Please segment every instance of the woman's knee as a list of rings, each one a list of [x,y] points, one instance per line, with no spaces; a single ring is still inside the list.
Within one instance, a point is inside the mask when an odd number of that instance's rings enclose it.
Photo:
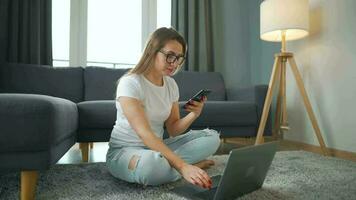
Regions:
[[[204,137],[206,145],[205,145],[207,149],[210,149],[213,153],[211,154],[215,153],[218,148],[220,144],[220,135],[216,130],[210,129],[206,128],[208,129],[201,130],[205,133]]]
[[[150,151],[143,154],[138,157],[134,175],[134,177],[138,183],[145,185],[158,185],[176,180],[179,178],[179,174],[172,168],[166,158],[159,152],[154,151]]]
[[[188,142],[183,145],[176,151],[186,162],[191,163],[195,163],[205,159],[209,156],[213,155],[217,150],[219,148],[220,142],[219,134],[216,130],[210,129],[204,129],[193,133],[191,134],[196,134],[200,136],[195,138],[195,139]]]

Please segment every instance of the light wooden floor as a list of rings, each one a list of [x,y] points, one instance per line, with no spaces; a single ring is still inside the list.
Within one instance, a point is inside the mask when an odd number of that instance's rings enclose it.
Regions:
[[[222,143],[219,149],[216,154],[228,154],[231,149],[252,145],[254,144],[254,138],[234,138],[232,139],[227,139],[225,143]],[[105,162],[105,156],[108,149],[108,143],[106,142],[96,142],[98,143],[94,143],[94,148],[90,151],[90,155],[89,162]],[[82,161],[81,152],[79,149],[79,145],[77,142],[58,162],[58,164],[70,164],[81,163]],[[301,150],[302,148],[297,146],[297,145],[286,144],[285,142],[281,142],[279,146],[279,150],[281,151],[288,150]],[[271,141],[273,140],[267,138],[266,141]]]

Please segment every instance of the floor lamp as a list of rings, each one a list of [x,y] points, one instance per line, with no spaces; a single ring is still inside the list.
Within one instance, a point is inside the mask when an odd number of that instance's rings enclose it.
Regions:
[[[275,55],[274,63],[268,89],[265,100],[256,140],[255,145],[264,143],[263,134],[272,100],[274,87],[278,84],[279,86],[278,90],[277,103],[274,124],[273,135],[276,136],[284,131],[289,130],[287,119],[286,98],[286,67],[288,61],[296,81],[309,117],[318,140],[322,151],[324,155],[329,155],[326,147],[319,127],[310,102],[305,89],[302,79],[292,53],[286,51],[286,41],[299,39],[307,36],[309,28],[309,4],[308,0],[264,0],[260,6],[260,36],[262,40],[276,42],[281,42],[281,52]]]

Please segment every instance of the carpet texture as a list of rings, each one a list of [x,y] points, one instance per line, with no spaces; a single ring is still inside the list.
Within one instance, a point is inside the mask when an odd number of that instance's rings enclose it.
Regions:
[[[347,199],[356,199],[356,162],[348,161],[336,158],[326,157],[303,151],[287,151],[283,152],[277,152],[276,156],[272,164],[262,189],[256,191],[239,198],[244,200],[257,199]],[[109,174],[104,163],[93,163],[89,164],[63,165],[56,165],[49,170],[44,172],[40,172],[36,195],[37,199],[48,199],[52,200],[57,199],[65,200],[74,199],[79,200],[96,199],[100,200],[113,199],[186,199],[169,192],[169,189],[182,184],[184,180],[177,181],[177,182],[156,187],[148,186],[147,188],[137,184],[132,184],[116,179]],[[18,199],[19,192],[19,173],[11,173],[13,174],[0,175],[0,200]],[[217,162],[215,166],[208,170],[209,175],[214,175],[221,174],[226,163],[227,155],[210,157]]]

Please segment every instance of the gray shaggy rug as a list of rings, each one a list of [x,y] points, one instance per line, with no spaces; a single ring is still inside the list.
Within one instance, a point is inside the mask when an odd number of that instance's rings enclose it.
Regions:
[[[271,166],[264,184],[262,188],[240,198],[244,200],[257,199],[348,199],[356,199],[356,162],[348,161],[336,158],[326,157],[303,151],[286,151],[282,152],[277,152],[276,156]],[[184,179],[173,183],[155,187],[151,186],[146,187],[136,184],[132,184],[116,179],[109,174],[104,163],[89,163],[91,164],[56,165],[49,170],[40,173],[36,196],[39,199],[83,200],[92,199],[104,200],[113,199],[186,199],[169,192],[170,189],[183,183]],[[11,173],[13,174],[0,175],[0,199],[18,199],[19,195],[19,173]],[[227,155],[211,156],[211,158],[217,162],[215,166],[208,170],[209,175],[214,175],[221,174],[226,163]]]

